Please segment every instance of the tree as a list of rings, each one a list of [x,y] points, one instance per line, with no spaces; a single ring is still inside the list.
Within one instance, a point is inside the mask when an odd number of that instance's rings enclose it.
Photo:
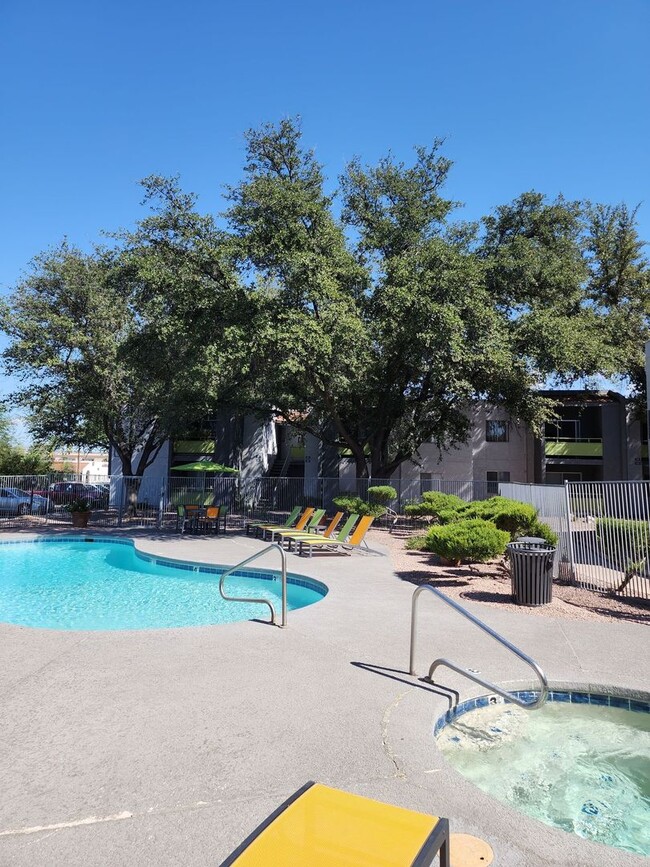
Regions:
[[[638,208],[631,211],[624,203],[615,206],[597,205],[588,209],[588,231],[586,247],[589,261],[590,277],[587,292],[594,306],[607,326],[607,341],[612,359],[612,372],[630,384],[640,418],[645,413],[648,403],[646,391],[644,345],[650,338],[650,264],[644,254],[645,243],[639,236],[636,221]]]
[[[0,404],[0,475],[6,476],[11,475],[41,475],[49,473],[51,469],[51,456],[47,449],[36,446],[24,447],[15,442],[11,430],[11,423],[7,415],[6,409]]]
[[[154,212],[131,233],[121,233],[114,249],[97,249],[88,255],[65,244],[35,260],[31,274],[17,287],[3,313],[2,324],[11,341],[3,356],[8,370],[22,378],[22,386],[12,398],[30,411],[30,429],[38,440],[54,438],[58,444],[112,447],[119,457],[124,476],[142,476],[166,440],[202,418],[209,409],[208,381],[214,394],[220,381],[218,332],[237,323],[231,311],[223,317],[224,299],[232,300],[238,284],[219,257],[217,235],[209,218],[203,218],[194,211],[194,197],[182,194],[173,180],[153,178],[144,181],[148,201],[154,201]]]
[[[325,194],[323,172],[311,151],[302,150],[298,125],[284,120],[278,127],[266,126],[247,135],[248,157],[243,182],[230,191],[231,207],[228,214],[240,260],[264,286],[262,325],[251,338],[257,363],[258,401],[272,403],[295,426],[352,452],[358,476],[371,475],[386,478],[427,439],[445,449],[465,439],[468,429],[467,408],[479,396],[506,406],[514,415],[539,424],[546,404],[531,391],[537,379],[517,352],[507,315],[492,299],[483,264],[475,252],[476,227],[452,224],[449,217],[455,205],[440,194],[451,164],[439,153],[441,142],[417,151],[414,165],[409,167],[388,157],[369,170],[354,160],[341,180],[343,207],[342,222],[333,217],[333,199]],[[356,235],[353,244],[345,233]]]

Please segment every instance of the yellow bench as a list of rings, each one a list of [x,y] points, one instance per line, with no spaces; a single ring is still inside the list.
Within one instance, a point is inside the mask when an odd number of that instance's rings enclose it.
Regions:
[[[332,867],[429,867],[438,854],[440,867],[450,867],[448,820],[383,803],[311,782],[301,788],[276,810],[222,863],[222,867]]]

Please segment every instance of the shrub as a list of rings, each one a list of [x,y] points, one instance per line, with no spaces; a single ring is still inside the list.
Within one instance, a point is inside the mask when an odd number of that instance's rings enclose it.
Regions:
[[[395,488],[388,485],[384,485],[380,486],[370,486],[367,491],[369,500],[372,503],[385,505],[397,499],[397,492]]]
[[[531,505],[499,496],[495,496],[487,500],[474,502],[467,507],[462,516],[468,518],[477,518],[493,522],[499,529],[508,532],[512,540],[523,535],[533,535],[532,529],[538,521],[536,509]]]
[[[467,503],[460,498],[454,495],[432,491],[423,493],[423,502],[406,506],[405,513],[409,515],[420,516],[430,515],[438,518],[442,510],[446,513],[457,512],[466,507]]]
[[[626,569],[630,562],[640,562],[647,559],[650,548],[650,526],[646,521],[612,518],[604,518],[596,520],[596,534],[598,539],[607,545],[610,550],[610,554],[616,561],[619,568]]]
[[[417,535],[411,537],[406,540],[405,545],[406,550],[415,550],[419,551],[425,549],[426,541],[426,535]]]
[[[424,549],[432,552],[453,562],[458,563],[464,560],[470,562],[486,562],[504,553],[506,545],[510,540],[509,533],[497,528],[494,523],[480,519],[458,521],[450,524],[432,527],[427,534]]]
[[[334,503],[340,510],[350,513],[358,514],[362,516],[370,515],[374,517],[379,517],[386,513],[385,505],[367,503],[359,497],[351,495],[341,495],[332,499]]]
[[[558,543],[558,537],[557,535],[548,524],[541,522],[537,517],[529,528],[529,535],[535,537],[543,538],[549,545],[556,547]]]

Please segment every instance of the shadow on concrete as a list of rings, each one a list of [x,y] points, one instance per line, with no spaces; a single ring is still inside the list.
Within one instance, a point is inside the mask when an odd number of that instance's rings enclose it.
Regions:
[[[411,676],[407,671],[379,666],[375,664],[366,663],[355,661],[351,661],[351,665],[355,667],[409,686],[435,694],[448,700],[450,710],[459,700],[459,693],[455,690],[438,685],[433,685],[427,678],[416,678]],[[397,675],[403,675],[403,677],[395,676]]]

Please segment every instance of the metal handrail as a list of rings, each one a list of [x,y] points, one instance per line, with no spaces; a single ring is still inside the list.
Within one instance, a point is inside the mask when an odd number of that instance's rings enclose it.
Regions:
[[[412,607],[409,669],[410,675],[415,676],[414,660],[415,656],[417,602],[421,593],[426,590],[431,592],[501,644],[532,668],[539,679],[541,688],[540,693],[536,700],[532,702],[523,701],[511,693],[444,658],[435,659],[429,670],[428,679],[432,681],[434,671],[440,666],[444,666],[501,696],[520,707],[532,710],[541,707],[546,701],[549,689],[547,679],[541,667],[530,657],[461,606],[430,585],[425,584],[417,588],[413,594]]]
[[[262,556],[264,554],[272,549],[279,550],[281,557],[282,606],[280,627],[285,627],[287,620],[287,578],[286,553],[282,547],[276,543],[272,543],[234,566],[231,567],[221,575],[219,583],[219,592],[224,600],[229,601],[251,603],[260,603],[265,604],[269,607],[271,614],[271,623],[277,626],[277,618],[275,609],[270,600],[261,598],[239,597],[235,597],[229,596],[224,592],[223,585],[226,578],[237,570]]]

